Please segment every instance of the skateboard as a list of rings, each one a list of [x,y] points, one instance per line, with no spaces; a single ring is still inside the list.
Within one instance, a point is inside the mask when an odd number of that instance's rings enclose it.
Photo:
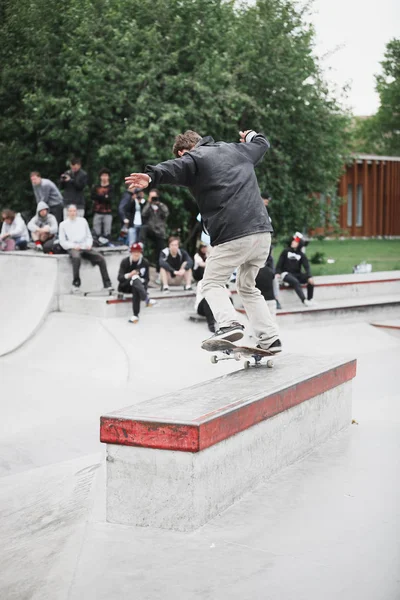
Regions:
[[[211,362],[215,364],[223,360],[233,359],[239,361],[245,357],[244,368],[247,369],[251,366],[259,367],[263,358],[274,356],[275,353],[267,350],[263,350],[259,348],[244,346],[239,346],[227,340],[207,340],[201,344],[203,349],[210,352],[219,352],[224,356],[220,357],[216,354],[211,355]],[[269,358],[266,363],[267,368],[272,368],[274,364],[272,359]],[[254,364],[253,365],[250,359],[254,360]]]
[[[190,313],[188,318],[189,318],[190,321],[195,322],[206,322],[206,317],[203,316],[196,313]]]
[[[115,294],[115,290],[101,289],[99,290],[87,291],[83,291],[73,292],[73,293],[82,295],[85,297],[107,297],[112,296]]]

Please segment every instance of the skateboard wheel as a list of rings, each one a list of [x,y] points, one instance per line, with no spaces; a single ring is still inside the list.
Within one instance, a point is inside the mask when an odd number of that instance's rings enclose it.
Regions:
[[[217,364],[218,360],[218,357],[216,355],[212,355],[210,358],[212,364]]]
[[[242,357],[241,353],[236,353],[234,356],[234,357],[236,361],[240,361],[242,358]]]
[[[246,360],[244,363],[244,369],[247,370],[250,368],[251,364],[249,360]]]
[[[268,368],[272,368],[274,365],[274,364],[273,360],[269,359],[267,362],[267,366]]]

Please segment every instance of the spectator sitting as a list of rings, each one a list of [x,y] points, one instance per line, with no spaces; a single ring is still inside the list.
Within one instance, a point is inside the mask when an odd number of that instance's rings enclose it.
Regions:
[[[128,228],[128,242],[130,246],[135,243],[139,243],[141,239],[142,219],[142,210],[145,203],[146,202],[142,191],[138,188],[133,190],[130,200],[126,205],[124,215],[124,223]]]
[[[169,214],[168,207],[160,201],[160,196],[157,188],[150,191],[148,198],[148,201],[143,208],[142,213],[142,218],[143,226],[141,234],[142,236],[142,241],[146,244],[149,239],[153,241],[155,245],[156,259],[156,270],[158,274],[160,271],[160,253],[166,245],[166,220]],[[159,278],[156,282],[160,283]]]
[[[61,175],[60,184],[63,189],[64,205],[65,203],[64,214],[64,219],[67,219],[68,214],[67,209],[70,204],[74,204],[77,209],[77,215],[80,217],[84,217],[85,213],[85,202],[84,189],[87,184],[87,174],[81,167],[81,160],[77,158],[73,158],[70,162],[70,169]]]
[[[29,222],[27,227],[31,234],[32,239],[35,243],[36,250],[43,251],[44,249],[42,244],[54,239],[54,237],[57,233],[58,229],[58,224],[55,216],[50,213],[48,205],[44,202],[40,201],[37,206],[37,210],[36,214]]]
[[[270,254],[264,266],[260,269],[255,281],[257,287],[260,291],[268,305],[270,311],[273,318],[276,319],[276,310],[277,306],[274,292],[274,288],[273,284],[275,276],[273,265],[273,261],[270,260],[271,255]]]
[[[202,290],[202,281],[200,280],[197,285],[195,305],[195,311],[201,316],[205,317],[207,321],[208,328],[210,332],[215,333],[215,321],[214,316],[210,307],[208,303],[205,298],[204,294]]]
[[[168,247],[161,251],[159,260],[160,264],[160,272],[162,284],[162,288],[164,292],[169,291],[169,285],[172,284],[178,285],[183,283],[184,289],[187,291],[192,289],[191,283],[192,279],[192,268],[193,262],[189,255],[184,249],[180,249],[180,241],[178,237],[170,237],[168,243]]]
[[[207,257],[208,246],[204,243],[200,243],[198,250],[194,257],[193,275],[194,279],[198,282],[202,280],[204,275],[204,271]]]
[[[93,265],[98,265],[100,270],[104,288],[111,290],[112,286],[104,257],[100,254],[92,249],[93,239],[86,219],[82,217],[77,216],[78,211],[76,205],[70,204],[67,210],[68,218],[60,224],[59,231],[59,242],[63,249],[67,251],[71,258],[73,270],[73,291],[77,291],[81,285],[80,274],[80,270],[81,258],[88,260]]]
[[[311,273],[309,261],[304,253],[301,249],[301,239],[299,235],[295,234],[290,243],[289,247],[283,250],[279,258],[276,269],[276,273],[281,275],[281,281],[293,287],[300,300],[307,306],[313,303],[314,282]],[[307,300],[300,285],[307,282]],[[305,272],[302,272],[302,266]]]
[[[149,264],[142,254],[143,251],[141,243],[134,243],[130,249],[130,256],[123,259],[121,262],[118,275],[119,286],[118,291],[123,293],[132,294],[132,302],[133,314],[129,321],[134,324],[138,323],[140,310],[140,300],[146,301],[146,306],[151,306],[157,303],[155,300],[149,298],[147,291],[149,280]]]
[[[93,231],[98,236],[105,235],[103,236],[110,239],[112,228],[112,211],[113,189],[112,185],[110,183],[110,171],[104,167],[99,173],[100,183],[92,187],[91,194],[91,198],[93,201]]]
[[[63,219],[63,208],[64,206],[62,194],[56,185],[49,179],[42,178],[38,171],[34,171],[30,173],[30,177],[37,205],[40,202],[45,202],[49,208],[49,213],[55,216],[58,225]]]
[[[29,233],[25,223],[20,213],[16,213],[9,209],[2,210],[2,218],[3,222],[0,235],[0,250],[4,251],[25,250],[29,240]]]

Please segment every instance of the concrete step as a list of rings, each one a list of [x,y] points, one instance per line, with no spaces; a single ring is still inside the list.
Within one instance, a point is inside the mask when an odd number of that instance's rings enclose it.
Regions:
[[[281,310],[277,312],[278,323],[283,322],[286,324],[299,323],[309,321],[315,322],[316,320],[321,321],[336,319],[337,317],[363,320],[377,316],[381,319],[398,318],[400,314],[400,294],[371,297],[322,301],[311,307],[305,307],[301,304],[294,308],[287,310]]]
[[[59,311],[69,313],[87,315],[100,318],[116,318],[120,317],[127,318],[132,314],[132,302],[130,296],[119,300],[117,296],[84,296],[80,294],[62,294],[59,298]],[[158,291],[153,291],[150,287],[149,292],[150,297],[156,300],[157,304],[151,308],[155,310],[169,311],[170,310],[178,310],[186,312],[193,311],[195,300],[195,292],[172,291],[168,294],[163,294]]]
[[[400,294],[400,271],[388,271],[368,274],[328,276],[314,277],[315,289],[314,293],[315,299],[319,302],[338,300],[363,299],[369,297],[374,297],[388,295]],[[292,288],[282,286],[280,290],[280,295],[279,299],[283,309],[290,309],[299,305],[300,300]]]

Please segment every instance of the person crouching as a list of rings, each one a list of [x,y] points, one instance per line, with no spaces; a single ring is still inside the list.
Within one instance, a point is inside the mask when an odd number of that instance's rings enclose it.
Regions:
[[[139,321],[140,305],[140,301],[145,301],[147,306],[155,305],[156,301],[149,298],[147,291],[149,280],[149,262],[142,256],[143,249],[141,243],[133,243],[130,248],[130,255],[122,260],[119,268],[118,279],[119,282],[118,291],[127,294],[132,294],[132,303],[133,315],[128,321],[135,324]]]

